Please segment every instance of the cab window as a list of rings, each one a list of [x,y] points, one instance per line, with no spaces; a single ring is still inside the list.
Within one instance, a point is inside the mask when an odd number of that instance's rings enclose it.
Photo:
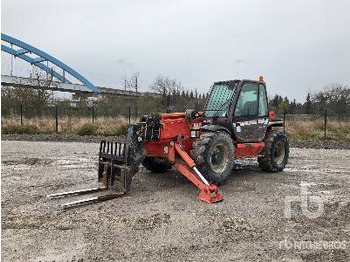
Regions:
[[[253,83],[247,83],[243,85],[243,86],[236,105],[234,116],[236,117],[251,116],[257,116],[258,114],[258,85]]]
[[[268,116],[268,108],[266,94],[265,86],[263,84],[259,84],[259,116]]]

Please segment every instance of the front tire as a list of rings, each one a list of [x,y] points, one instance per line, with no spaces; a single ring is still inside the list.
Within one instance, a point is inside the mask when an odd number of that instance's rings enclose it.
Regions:
[[[211,182],[217,185],[222,185],[230,174],[234,164],[234,147],[233,142],[230,136],[225,132],[208,132],[206,133],[202,133],[200,137],[193,144],[192,156],[195,162],[197,167],[204,177]]]
[[[262,156],[258,158],[259,167],[264,171],[269,172],[273,172],[273,173],[282,171],[288,163],[289,155],[289,143],[288,139],[285,134],[285,133],[277,131],[270,131],[267,136],[266,143],[265,147],[262,152]]]
[[[170,162],[166,158],[150,157],[145,157],[145,158],[142,163],[143,166],[150,171],[154,173],[162,173],[172,168],[172,166]]]

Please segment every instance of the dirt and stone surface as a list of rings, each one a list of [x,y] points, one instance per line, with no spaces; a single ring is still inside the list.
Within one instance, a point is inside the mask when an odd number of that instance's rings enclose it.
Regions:
[[[237,161],[236,166],[226,184],[220,187],[224,197],[224,202],[209,205],[197,200],[197,189],[174,170],[163,174],[153,174],[143,169],[134,177],[130,192],[127,196],[101,203],[65,210],[59,208],[62,203],[85,198],[81,196],[52,200],[46,198],[46,194],[96,186],[98,142],[66,142],[2,141],[2,180],[1,191],[2,261],[350,261],[350,150],[292,148],[290,161],[284,172],[273,174],[261,172],[254,160]],[[290,219],[288,211],[287,205],[291,208]],[[288,204],[290,199],[295,200],[292,204]]]

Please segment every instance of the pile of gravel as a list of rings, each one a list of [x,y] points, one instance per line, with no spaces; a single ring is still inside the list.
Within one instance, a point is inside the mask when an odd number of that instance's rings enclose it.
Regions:
[[[117,137],[95,136],[82,136],[71,134],[38,134],[34,135],[22,134],[7,134],[2,136],[2,140],[29,141],[44,141],[67,142],[77,142],[94,143],[98,143],[102,140],[106,140],[112,139]],[[290,140],[290,147],[300,148],[304,148],[327,149],[350,149],[350,142],[332,141],[321,141],[319,142],[310,140],[308,141],[296,141]]]

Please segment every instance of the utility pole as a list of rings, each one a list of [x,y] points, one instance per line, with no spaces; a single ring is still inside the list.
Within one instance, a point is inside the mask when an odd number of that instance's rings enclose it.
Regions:
[[[135,118],[137,118],[138,114],[138,103],[137,105],[138,101],[137,93],[138,91],[138,76],[136,73],[135,78],[135,89],[136,93],[135,104]]]
[[[22,127],[23,125],[23,106],[21,103],[20,108],[20,121]]]
[[[167,109],[167,101],[166,90],[165,85],[164,83],[163,89],[163,93],[164,105],[166,111]]]
[[[11,55],[11,64],[10,75],[13,76],[13,60],[14,58],[13,57],[15,56]],[[12,50],[13,46],[11,43],[11,48]]]
[[[58,111],[57,104],[55,104],[54,108],[55,106],[55,132],[58,133]]]
[[[46,73],[46,80],[48,80],[49,74],[47,70]],[[46,66],[49,67],[49,64],[48,63],[50,62],[46,61]]]
[[[324,112],[324,140],[328,139],[327,138],[327,110],[325,107]]]

